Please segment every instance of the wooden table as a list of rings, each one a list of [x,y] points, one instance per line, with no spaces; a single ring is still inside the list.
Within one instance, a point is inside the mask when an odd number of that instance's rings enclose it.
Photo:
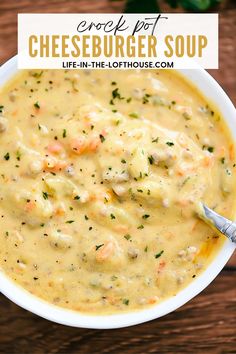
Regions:
[[[0,354],[38,354],[45,353],[49,354],[106,353],[189,353],[236,354],[236,256],[234,255],[228,264],[214,282],[197,297],[175,312],[157,320],[134,327],[116,330],[90,330],[71,328],[51,323],[32,314],[20,308],[0,294]],[[17,13],[46,12],[122,12],[124,1],[92,0],[56,0],[1,0],[0,5],[0,64],[16,53]],[[236,105],[236,67],[235,63],[236,51],[235,41],[236,27],[236,7],[235,0],[225,0],[223,4],[215,10],[220,12],[220,69],[210,72],[224,88]],[[162,9],[171,12],[167,5],[163,4]]]

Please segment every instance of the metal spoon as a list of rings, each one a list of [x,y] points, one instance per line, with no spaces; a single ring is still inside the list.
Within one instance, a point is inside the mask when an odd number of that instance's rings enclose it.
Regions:
[[[201,203],[198,214],[198,216],[210,225],[214,227],[227,237],[234,243],[236,244],[236,223],[220,215],[202,203]]]

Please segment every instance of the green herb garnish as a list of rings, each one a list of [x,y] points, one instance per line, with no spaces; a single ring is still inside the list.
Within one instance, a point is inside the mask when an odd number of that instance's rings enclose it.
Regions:
[[[42,192],[43,197],[46,201],[48,198],[48,193],[46,192]]]
[[[131,235],[127,234],[125,236],[124,234],[124,238],[127,240],[130,240],[131,239]]]
[[[129,114],[129,117],[133,118],[137,118],[135,119],[139,118],[139,115],[137,113],[133,112]]]
[[[66,138],[67,134],[67,130],[65,129],[63,129],[63,135],[62,133],[63,138]]]
[[[172,142],[166,142],[166,145],[171,146],[169,147],[174,146],[174,143]]]
[[[148,158],[150,165],[153,165],[154,161],[154,159],[152,155],[148,156]]]
[[[155,257],[156,259],[160,257],[161,257],[161,256],[164,252],[164,250],[161,250],[160,252],[155,255]]]
[[[101,134],[100,133],[99,137],[102,144],[105,140],[105,137]]]
[[[158,143],[159,139],[159,137],[158,137],[154,139],[152,139],[152,143]]]
[[[124,305],[128,306],[129,304],[129,299],[123,299],[123,301],[122,301]]]
[[[40,105],[39,105],[38,101],[34,103],[34,107],[37,109],[40,109]]]
[[[4,156],[4,158],[7,162],[10,158],[10,155],[8,151]]]
[[[16,154],[16,158],[19,162],[21,159],[21,152],[18,150],[17,150]]]
[[[206,149],[211,153],[213,153],[214,149],[215,148],[211,146]]]
[[[136,228],[138,229],[143,229],[144,227],[142,224],[141,225]]]
[[[145,214],[141,217],[144,219],[147,219],[151,216],[149,214]]]

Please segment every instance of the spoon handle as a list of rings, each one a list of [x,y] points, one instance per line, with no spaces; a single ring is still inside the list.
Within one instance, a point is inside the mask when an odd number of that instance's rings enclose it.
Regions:
[[[211,209],[206,206],[207,205],[202,204],[203,210],[205,215],[200,216],[203,218],[207,221],[227,237],[234,243],[236,244],[236,223],[235,223],[220,215]]]

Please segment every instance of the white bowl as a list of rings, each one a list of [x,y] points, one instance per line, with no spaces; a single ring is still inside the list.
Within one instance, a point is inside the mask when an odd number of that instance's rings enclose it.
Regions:
[[[62,324],[76,327],[100,329],[106,329],[119,328],[138,324],[158,318],[171,312],[183,305],[194,297],[209,285],[222,269],[227,262],[234,251],[235,247],[229,240],[226,240],[222,248],[213,261],[203,273],[190,283],[191,284],[178,293],[175,297],[172,297],[150,308],[122,314],[106,315],[88,315],[54,306],[29,293],[14,282],[2,272],[0,272],[0,291],[8,298],[21,307],[49,320]],[[236,142],[236,110],[228,97],[223,90],[213,78],[204,70],[200,68],[196,70],[180,70],[181,74],[185,76],[189,81],[194,83],[207,98],[216,103],[220,110],[231,131]],[[17,72],[17,55],[0,67],[0,86],[8,80]]]

